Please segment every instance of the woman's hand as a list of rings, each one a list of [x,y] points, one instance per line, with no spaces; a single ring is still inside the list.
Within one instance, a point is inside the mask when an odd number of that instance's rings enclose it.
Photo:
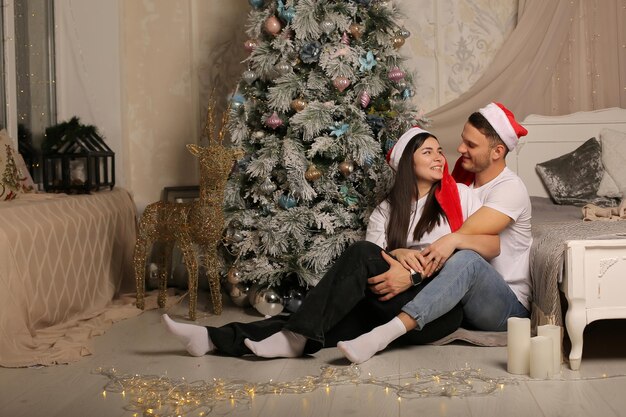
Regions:
[[[410,275],[410,272],[406,269],[396,260],[384,251],[381,251],[382,256],[389,265],[390,266],[389,270],[384,273],[368,279],[368,283],[371,291],[375,294],[382,295],[379,298],[380,301],[386,301],[403,292],[412,286]]]
[[[458,235],[454,233],[451,233],[440,238],[429,246],[422,250],[420,254],[420,260],[424,266],[424,271],[423,275],[426,277],[430,277],[435,272],[441,269],[447,260],[454,252],[457,247],[458,243],[457,239]]]
[[[424,258],[419,256],[420,252],[419,250],[403,248],[399,248],[390,252],[405,269],[415,271],[423,275],[424,270],[424,266],[421,262]]]

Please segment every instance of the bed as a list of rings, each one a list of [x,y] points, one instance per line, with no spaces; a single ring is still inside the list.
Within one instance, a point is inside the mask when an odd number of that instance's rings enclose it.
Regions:
[[[120,290],[129,290],[134,282],[132,272],[132,257],[135,240],[135,204],[127,191],[117,187],[110,191],[102,191],[89,195],[41,194],[25,194],[12,201],[0,201],[0,318],[0,367],[20,367],[74,362],[93,351],[93,336],[100,334],[114,322],[140,313],[130,301],[112,300]]]
[[[552,203],[554,190],[546,186],[537,165],[564,155],[572,155],[593,137],[598,138],[603,129],[610,129],[607,134],[626,132],[626,109],[612,108],[561,116],[549,116],[529,115],[522,124],[529,130],[528,135],[521,140],[516,150],[508,155],[506,164],[522,178],[529,192],[533,206],[533,245],[531,255],[531,275],[533,283],[532,312],[533,326],[544,324],[563,325],[559,288],[567,301],[565,324],[572,346],[569,357],[570,367],[574,370],[579,369],[581,361],[584,329],[587,324],[600,319],[626,318],[626,220],[612,220],[584,221],[582,208],[570,205],[557,205]],[[618,164],[626,166],[626,159]],[[626,181],[621,173],[619,180]],[[610,157],[614,158],[617,153],[613,152]],[[590,165],[586,163],[579,168]]]

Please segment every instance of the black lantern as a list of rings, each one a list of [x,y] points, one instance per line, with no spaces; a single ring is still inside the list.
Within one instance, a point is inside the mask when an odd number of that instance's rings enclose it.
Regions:
[[[105,188],[113,188],[115,184],[115,171],[114,152],[109,148],[93,126],[86,126],[79,123],[76,117],[67,122],[54,126],[46,130],[47,137],[44,148],[43,163],[43,182],[45,190],[49,192],[87,193]]]

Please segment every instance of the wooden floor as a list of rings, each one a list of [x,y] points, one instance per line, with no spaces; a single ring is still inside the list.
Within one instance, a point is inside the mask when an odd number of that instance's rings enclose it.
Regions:
[[[302,394],[256,394],[247,402],[221,401],[209,415],[255,416],[281,417],[286,416],[533,416],[626,416],[626,320],[609,320],[590,324],[586,331],[581,371],[573,372],[564,365],[558,380],[536,381],[506,373],[506,348],[487,348],[458,343],[440,347],[428,346],[391,349],[380,354],[360,366],[360,382],[327,387],[323,385],[313,392]],[[126,410],[131,395],[108,393],[103,396],[103,388],[110,379],[93,371],[100,367],[115,368],[118,373],[143,376],[154,375],[176,379],[213,381],[214,377],[229,381],[235,379],[258,383],[294,381],[302,377],[320,375],[321,366],[328,365],[344,371],[350,366],[337,349],[326,349],[313,356],[296,359],[260,360],[256,358],[232,358],[213,355],[197,358],[188,356],[176,340],[169,336],[160,323],[160,311],[152,310],[134,318],[115,324],[105,335],[95,338],[96,354],[73,364],[49,367],[20,369],[0,368],[0,417],[68,416],[103,417],[153,415],[148,412]],[[371,378],[387,377],[391,385],[402,385],[415,380],[414,373],[424,375],[423,368],[434,369],[439,373],[467,368],[480,370],[482,376],[508,380],[493,393],[486,396],[412,398],[399,398],[392,389],[366,382]],[[233,320],[248,321],[260,318],[254,311],[227,305],[221,317],[200,312],[198,323],[217,325]],[[185,305],[178,305],[168,311],[176,320],[183,320]],[[205,415],[196,410],[183,415],[195,416]]]

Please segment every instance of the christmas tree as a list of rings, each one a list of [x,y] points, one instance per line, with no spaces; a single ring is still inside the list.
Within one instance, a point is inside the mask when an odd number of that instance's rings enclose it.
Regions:
[[[244,154],[232,172],[225,195],[227,270],[230,283],[255,281],[261,285],[314,285],[349,244],[363,239],[369,215],[389,189],[393,176],[385,161],[385,155],[398,137],[411,126],[427,124],[414,108],[412,76],[404,68],[400,48],[409,34],[400,24],[401,15],[396,5],[386,0],[248,0],[251,6],[246,34],[251,38],[243,45],[250,53],[245,71],[231,100],[231,113],[228,127],[233,145],[242,148]]]

